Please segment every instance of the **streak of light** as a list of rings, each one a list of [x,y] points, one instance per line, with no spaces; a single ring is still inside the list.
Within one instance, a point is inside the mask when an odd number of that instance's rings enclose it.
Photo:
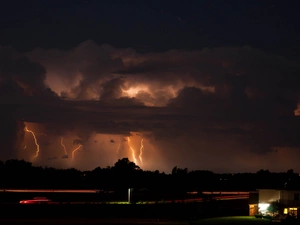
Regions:
[[[40,149],[40,147],[37,141],[37,139],[34,132],[33,131],[28,129],[26,125],[25,127],[25,131],[31,133],[34,139],[34,140],[36,147],[36,153],[34,157],[34,158],[38,157]]]
[[[74,160],[75,152],[79,150],[80,149],[82,145],[79,145],[79,146],[75,148],[72,152],[72,160]]]
[[[26,145],[22,148],[25,149],[27,148],[27,145]]]
[[[63,137],[61,137],[61,141],[60,142],[64,150],[65,155],[67,155],[67,151],[65,145],[63,143]]]
[[[141,139],[141,144],[139,158],[141,163],[143,166],[143,161],[142,156],[144,147],[143,144],[143,139]]]
[[[134,163],[137,165],[136,160],[134,149],[131,147],[130,143],[130,139],[128,136],[128,145],[132,152],[132,155]]]
[[[65,190],[59,189],[55,190],[49,189],[0,189],[0,192],[20,192],[37,193],[49,193],[53,192],[58,193],[96,193],[100,190],[73,190],[63,189]]]
[[[203,191],[205,192],[201,192],[206,195],[214,194],[212,195],[215,195],[219,194],[220,195],[225,195],[223,194],[232,195],[249,195],[249,192],[240,191],[236,192],[224,191],[207,192]]]
[[[117,151],[115,152],[119,153],[120,145],[121,144],[118,144]]]

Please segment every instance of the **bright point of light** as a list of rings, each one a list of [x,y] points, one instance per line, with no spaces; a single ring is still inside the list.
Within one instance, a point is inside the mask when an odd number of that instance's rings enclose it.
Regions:
[[[270,205],[269,203],[259,203],[258,206],[261,211],[263,211],[267,210]]]

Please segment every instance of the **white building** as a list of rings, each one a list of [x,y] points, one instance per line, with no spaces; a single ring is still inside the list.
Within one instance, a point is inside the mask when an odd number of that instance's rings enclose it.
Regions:
[[[280,217],[284,217],[288,215],[295,216],[295,217],[300,216],[300,190],[290,190],[270,189],[258,189],[258,203],[253,204],[249,204],[249,211],[250,215],[261,214],[265,215],[269,213],[269,206],[274,203],[278,206],[277,208],[277,212]]]

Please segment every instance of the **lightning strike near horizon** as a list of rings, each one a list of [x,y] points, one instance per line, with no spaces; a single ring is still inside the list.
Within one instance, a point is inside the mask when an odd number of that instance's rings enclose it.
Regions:
[[[128,145],[132,152],[132,155],[134,163],[137,164],[136,162],[135,153],[133,149],[130,144],[130,139],[128,136]]]
[[[65,145],[63,143],[63,137],[61,137],[61,141],[60,142],[64,150],[65,155],[68,155],[67,152]]]
[[[143,161],[142,156],[144,147],[143,144],[143,139],[141,139],[141,144],[139,158],[141,163],[143,166]]]
[[[40,147],[37,141],[37,139],[34,132],[28,129],[26,125],[25,127],[25,131],[31,133],[34,139],[34,140],[36,147],[36,153],[34,157],[34,158],[38,157],[40,149]]]
[[[72,151],[72,160],[74,160],[74,158],[75,152],[79,150],[82,145],[80,144],[79,146]]]
[[[116,153],[119,153],[120,145],[119,143],[117,149]]]

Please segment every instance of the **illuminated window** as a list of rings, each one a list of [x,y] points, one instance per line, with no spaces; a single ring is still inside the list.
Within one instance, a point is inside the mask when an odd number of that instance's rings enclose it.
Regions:
[[[289,214],[293,216],[296,216],[297,214],[297,208],[289,208]]]
[[[283,212],[284,214],[288,214],[288,209],[286,208],[285,207]]]

